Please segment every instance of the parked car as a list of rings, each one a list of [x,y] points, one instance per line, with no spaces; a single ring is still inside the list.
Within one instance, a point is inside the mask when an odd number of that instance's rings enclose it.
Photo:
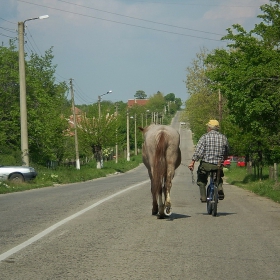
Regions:
[[[241,167],[245,167],[246,166],[245,157],[242,157],[238,158],[238,160],[236,166]]]
[[[236,156],[230,156],[224,161],[223,165],[226,167],[228,167],[233,163],[237,163],[238,161],[238,157]]]
[[[2,181],[7,180],[18,183],[22,183],[22,182],[31,180],[36,178],[37,174],[37,173],[33,167],[19,166],[4,166],[0,165],[0,180]]]

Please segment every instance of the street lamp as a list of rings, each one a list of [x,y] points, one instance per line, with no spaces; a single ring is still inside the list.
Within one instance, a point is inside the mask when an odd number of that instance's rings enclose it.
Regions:
[[[135,112],[134,119],[134,124],[135,128],[134,126],[135,140],[135,155],[137,155],[137,151],[138,153],[137,148],[137,125],[136,114]]]
[[[118,139],[117,135],[118,137],[118,131],[116,127],[116,151],[115,155],[116,159],[115,157],[115,162],[118,163],[118,141],[117,137]],[[118,118],[118,103],[116,103],[116,108],[115,117]]]
[[[146,110],[146,127],[147,125],[147,116],[149,112],[149,110]]]
[[[18,22],[18,27],[19,61],[19,71],[20,93],[20,109],[21,131],[21,143],[22,161],[22,165],[25,166],[29,166],[29,162],[28,139],[27,116],[26,93],[26,86],[25,67],[24,44],[24,28],[25,22],[38,19],[45,19],[49,17],[48,15],[44,15],[35,18],[31,18],[26,20],[22,22]]]
[[[127,161],[130,161],[130,153],[129,138],[129,114],[127,110]]]
[[[98,97],[98,104],[99,116],[99,120],[101,116],[101,109],[100,104],[101,100],[101,96],[105,96],[104,95],[112,93],[112,90],[110,90],[105,93],[99,96]]]

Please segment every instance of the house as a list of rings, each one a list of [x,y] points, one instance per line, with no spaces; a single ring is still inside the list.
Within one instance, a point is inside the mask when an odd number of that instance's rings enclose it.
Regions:
[[[129,108],[137,104],[137,105],[141,106],[145,106],[149,100],[150,99],[129,99],[127,103],[127,104]]]

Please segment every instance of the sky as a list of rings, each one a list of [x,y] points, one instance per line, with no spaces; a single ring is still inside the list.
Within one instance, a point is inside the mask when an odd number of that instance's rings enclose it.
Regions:
[[[173,93],[184,102],[188,97],[187,89],[185,84],[187,69],[204,47],[210,51],[217,48],[226,47],[226,42],[220,40],[222,36],[227,34],[226,29],[237,23],[241,25],[248,31],[254,28],[255,24],[260,22],[256,15],[262,14],[259,7],[264,4],[269,4],[269,0],[136,0],[0,0],[0,41],[3,46],[8,46],[9,39],[17,38],[17,27],[19,22],[45,15],[50,15],[48,19],[27,21],[25,31],[25,51],[28,57],[33,52],[43,56],[48,49],[53,48],[53,64],[57,65],[55,77],[57,82],[67,81],[68,86],[73,78],[75,104],[90,104],[98,102],[98,96],[103,100],[127,102],[128,99],[133,99],[136,91],[143,90],[149,98],[159,91],[165,94]],[[67,92],[69,100],[71,95]]]

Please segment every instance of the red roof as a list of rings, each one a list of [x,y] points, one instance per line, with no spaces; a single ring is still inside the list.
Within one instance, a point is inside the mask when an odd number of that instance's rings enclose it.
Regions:
[[[143,106],[147,104],[148,100],[149,99],[129,99],[127,103],[129,108],[130,107],[131,107],[135,105],[136,104],[140,106]]]

